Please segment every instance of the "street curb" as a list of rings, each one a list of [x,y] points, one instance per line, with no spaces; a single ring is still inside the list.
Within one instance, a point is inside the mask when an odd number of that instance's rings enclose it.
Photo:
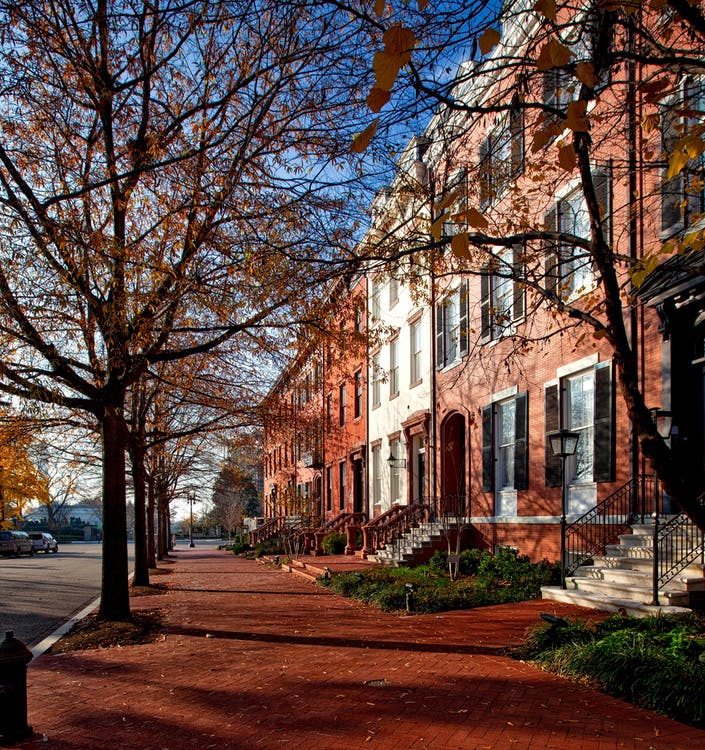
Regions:
[[[79,621],[83,619],[98,607],[100,600],[99,596],[89,604],[72,618],[68,620],[60,626],[52,633],[30,649],[33,659],[43,654],[75,625]]]
[[[91,602],[75,615],[60,626],[52,633],[30,649],[33,659],[43,654],[78,622],[86,617],[99,607],[101,597],[99,596]],[[128,575],[128,581],[132,579],[134,575],[134,571]]]

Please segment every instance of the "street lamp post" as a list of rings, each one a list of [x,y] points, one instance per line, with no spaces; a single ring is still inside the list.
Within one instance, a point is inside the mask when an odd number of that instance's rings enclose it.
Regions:
[[[553,455],[560,457],[561,463],[561,543],[560,558],[561,570],[560,574],[561,580],[561,588],[566,590],[566,578],[565,574],[566,562],[566,518],[567,490],[566,467],[566,458],[575,454],[579,440],[580,434],[565,429],[549,433],[548,437]]]
[[[194,531],[193,522],[193,505],[195,501],[195,493],[189,492],[188,498],[190,506],[190,542],[189,547],[191,548],[195,547],[193,532]]]

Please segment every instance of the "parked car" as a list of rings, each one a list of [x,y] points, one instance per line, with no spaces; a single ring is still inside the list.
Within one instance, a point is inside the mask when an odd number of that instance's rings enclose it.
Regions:
[[[20,531],[0,531],[0,554],[7,555],[13,555],[18,558],[23,553],[34,556],[34,548],[33,543],[26,532]]]
[[[29,536],[33,544],[35,552],[44,551],[47,555],[49,552],[58,553],[58,542],[49,532],[29,532]]]

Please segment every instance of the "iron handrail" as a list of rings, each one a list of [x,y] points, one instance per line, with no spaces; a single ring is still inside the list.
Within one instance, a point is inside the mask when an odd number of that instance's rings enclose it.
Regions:
[[[565,538],[566,544],[566,556],[565,569],[566,575],[570,575],[578,568],[596,556],[605,553],[607,545],[617,542],[620,534],[625,534],[636,520],[654,512],[660,512],[660,499],[658,483],[652,475],[641,475],[632,479],[583,515],[566,526]]]
[[[680,513],[661,525],[658,516],[654,519],[655,523],[654,530],[654,601],[658,600],[658,590],[664,586],[690,565],[696,563],[699,559],[701,564],[705,562],[705,551],[703,530],[696,525],[685,513]]]
[[[363,538],[363,549],[366,554],[372,554],[377,550],[395,542],[406,533],[417,526],[422,522],[430,520],[431,506],[419,503],[414,503],[410,505],[398,505],[362,526]]]
[[[367,515],[363,512],[357,512],[343,511],[333,518],[327,521],[318,527],[313,529],[313,531],[330,533],[338,531],[344,531],[349,525],[362,525],[367,519]]]
[[[250,546],[254,546],[259,543],[271,538],[279,533],[285,528],[287,521],[286,516],[277,516],[267,520],[257,528],[249,532],[248,539]]]

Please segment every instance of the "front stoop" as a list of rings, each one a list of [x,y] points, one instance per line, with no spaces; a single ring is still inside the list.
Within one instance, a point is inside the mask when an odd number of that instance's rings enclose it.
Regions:
[[[612,612],[621,612],[634,616],[647,616],[659,613],[688,613],[695,598],[702,598],[705,591],[705,572],[700,564],[688,566],[659,592],[659,605],[652,604],[652,562],[653,556],[652,527],[644,524],[632,527],[632,533],[621,535],[619,544],[607,545],[606,556],[595,556],[592,565],[584,565],[577,569],[574,575],[566,578],[566,590],[559,587],[541,587],[542,598]]]
[[[389,567],[399,567],[420,564],[428,561],[437,550],[446,551],[447,545],[442,525],[435,523],[422,523],[415,528],[401,536],[397,541],[377,550],[370,558],[379,564]]]

